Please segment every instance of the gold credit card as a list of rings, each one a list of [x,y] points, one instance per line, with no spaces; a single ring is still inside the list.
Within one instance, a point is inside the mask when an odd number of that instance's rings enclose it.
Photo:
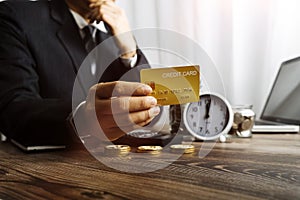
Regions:
[[[200,69],[198,65],[193,66],[187,66],[164,68],[144,69],[140,71],[141,82],[146,84],[150,86],[153,90],[151,96],[155,97],[159,105],[168,105],[183,104],[191,102],[195,102],[199,101],[199,97],[200,93],[199,94],[200,80]]]

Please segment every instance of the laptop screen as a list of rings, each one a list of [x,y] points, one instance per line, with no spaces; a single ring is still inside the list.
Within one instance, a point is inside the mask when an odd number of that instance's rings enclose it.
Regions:
[[[283,123],[290,124],[300,124],[300,57],[287,61],[282,64],[276,78],[262,113],[261,119],[266,120]]]

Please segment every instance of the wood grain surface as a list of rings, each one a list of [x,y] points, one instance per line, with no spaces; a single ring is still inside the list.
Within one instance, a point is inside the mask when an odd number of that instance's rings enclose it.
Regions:
[[[300,199],[300,134],[274,134],[272,135],[255,135],[250,139],[234,139],[229,143],[217,143],[211,152],[205,158],[199,158],[198,153],[184,155],[167,167],[153,172],[145,173],[126,173],[109,168],[94,158],[83,148],[70,149],[59,151],[32,153],[25,153],[16,148],[9,143],[0,143],[0,199],[125,199],[246,199]],[[202,144],[199,142],[195,144],[198,151]],[[161,162],[165,162],[165,158],[161,158]]]

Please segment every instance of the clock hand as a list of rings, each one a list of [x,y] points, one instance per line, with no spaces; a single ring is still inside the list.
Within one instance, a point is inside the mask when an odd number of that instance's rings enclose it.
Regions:
[[[205,122],[205,134],[209,134],[208,125],[209,122],[208,121],[209,116],[210,118],[209,113],[211,101],[211,99],[208,100],[206,100],[205,103],[205,114],[204,118]]]
[[[211,99],[209,99],[208,101],[207,99],[206,105],[205,109],[206,107],[206,113],[204,118],[207,119],[210,117],[209,114],[210,107],[211,103]]]

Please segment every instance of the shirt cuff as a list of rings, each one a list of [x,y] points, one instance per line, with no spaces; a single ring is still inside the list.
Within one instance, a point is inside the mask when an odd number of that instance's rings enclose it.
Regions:
[[[77,135],[76,125],[75,127],[74,121],[74,117],[80,108],[80,107],[86,103],[86,101],[81,102],[75,109],[74,109],[72,113],[70,113],[67,119],[67,121],[72,131],[76,133]]]

